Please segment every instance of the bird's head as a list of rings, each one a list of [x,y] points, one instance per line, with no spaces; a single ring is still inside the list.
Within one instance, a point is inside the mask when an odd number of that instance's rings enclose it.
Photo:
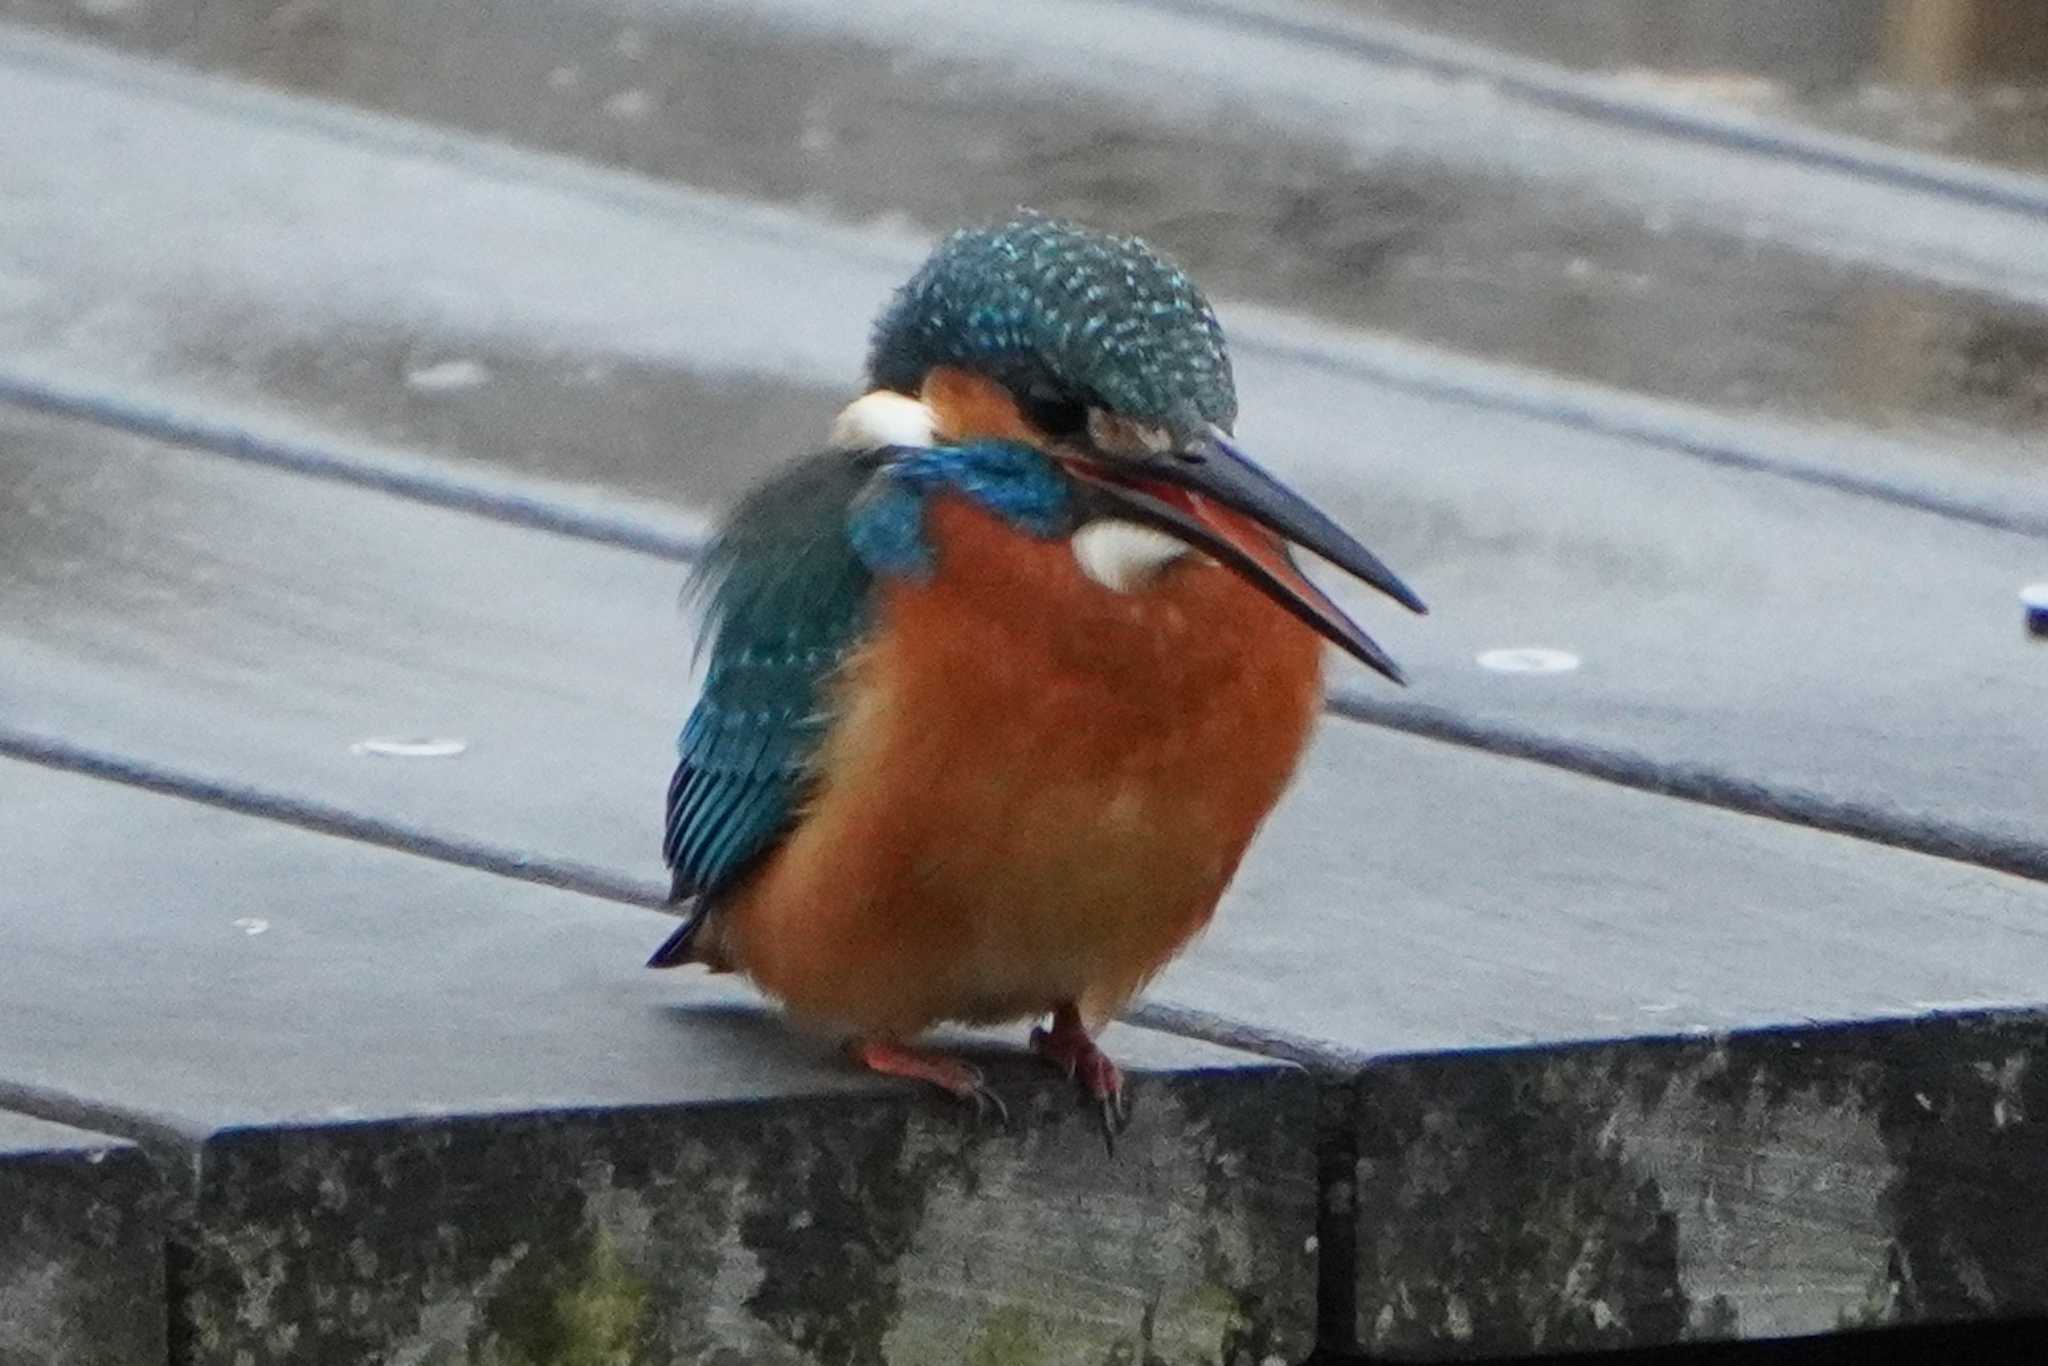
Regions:
[[[1318,510],[1252,461],[1231,439],[1238,408],[1228,351],[1215,312],[1185,273],[1138,239],[1100,233],[1029,212],[993,228],[962,231],[945,241],[897,295],[876,326],[868,367],[875,390],[921,404],[933,435],[947,443],[996,438],[1030,444],[1058,462],[1096,515],[1150,528],[1217,560],[1362,662],[1398,682],[1400,672],[1384,651],[1294,565],[1288,545],[1304,547],[1420,613],[1424,605],[1380,560]]]

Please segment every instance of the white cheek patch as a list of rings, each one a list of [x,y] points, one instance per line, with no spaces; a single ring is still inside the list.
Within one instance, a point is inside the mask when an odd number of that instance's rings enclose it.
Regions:
[[[876,390],[868,393],[846,406],[835,418],[829,437],[830,447],[843,450],[866,450],[889,446],[930,447],[936,423],[931,409],[916,399],[890,391]]]
[[[1098,520],[1082,526],[1071,538],[1072,552],[1085,576],[1118,593],[1130,593],[1146,586],[1168,565],[1190,553],[1187,546],[1167,534],[1145,526],[1117,520]]]

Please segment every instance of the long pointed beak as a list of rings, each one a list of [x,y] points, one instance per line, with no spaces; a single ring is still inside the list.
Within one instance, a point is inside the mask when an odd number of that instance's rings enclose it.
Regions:
[[[1179,485],[1241,512],[1287,541],[1312,552],[1419,614],[1427,613],[1427,606],[1391,569],[1341,527],[1257,464],[1226,436],[1212,427],[1205,436],[1181,451],[1148,463],[1147,476]]]
[[[1406,681],[1394,660],[1294,564],[1283,543],[1295,543],[1326,559],[1417,612],[1427,611],[1421,600],[1373,554],[1305,500],[1267,473],[1221,434],[1212,432],[1197,447],[1143,461],[1068,466],[1116,515],[1158,529],[1211,556],[1355,658],[1398,684]],[[1242,524],[1247,520],[1282,540],[1272,543]],[[1204,507],[1204,499],[1221,507]]]

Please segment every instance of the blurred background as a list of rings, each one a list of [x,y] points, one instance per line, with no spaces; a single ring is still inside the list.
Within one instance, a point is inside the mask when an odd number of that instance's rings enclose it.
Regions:
[[[1925,167],[1978,191],[2048,173],[2048,19],[2032,0],[1163,0],[1104,7],[790,3],[398,3],[388,0],[0,0],[0,16],[278,88],[788,210],[802,217],[912,240],[1024,204],[1147,235],[1180,256],[1214,295],[1665,400],[1903,435],[1980,468],[2026,466],[2048,414],[2048,279],[2002,268],[1999,245],[1968,241],[1971,228],[1800,185],[1767,160],[1745,168],[1718,151],[1732,137],[1829,148],[1851,137],[1909,179]],[[499,462],[601,479],[655,497],[717,502],[752,474],[745,452],[784,453],[810,439],[845,387],[767,381],[759,364],[712,382],[675,340],[638,335],[630,315],[565,365],[445,296],[344,318],[345,333],[242,336],[246,314],[330,309],[339,301],[294,298],[307,280],[217,280],[198,314],[165,321],[187,367],[216,360],[298,411],[336,411],[409,448],[488,448]],[[728,459],[677,467],[664,434],[684,425]],[[1513,79],[1531,74],[1551,98],[1519,99]]]

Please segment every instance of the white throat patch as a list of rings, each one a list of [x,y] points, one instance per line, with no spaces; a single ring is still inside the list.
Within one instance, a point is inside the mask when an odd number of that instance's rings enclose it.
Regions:
[[[1104,519],[1086,523],[1071,538],[1072,553],[1085,576],[1117,593],[1130,593],[1148,586],[1164,568],[1192,552],[1183,543],[1162,532],[1128,521]],[[934,443],[936,416],[924,402],[892,391],[878,390],[864,394],[841,410],[830,429],[829,444],[834,449],[853,451],[892,446],[927,448]]]
[[[1071,539],[1072,551],[1085,576],[1118,593],[1129,593],[1148,586],[1165,567],[1191,552],[1186,545],[1161,531],[1130,522],[1108,519],[1090,522],[1078,529]]]
[[[865,394],[848,405],[837,415],[829,436],[830,448],[842,450],[865,450],[888,446],[929,447],[932,443],[935,426],[934,414],[924,403],[902,394],[877,389]]]

